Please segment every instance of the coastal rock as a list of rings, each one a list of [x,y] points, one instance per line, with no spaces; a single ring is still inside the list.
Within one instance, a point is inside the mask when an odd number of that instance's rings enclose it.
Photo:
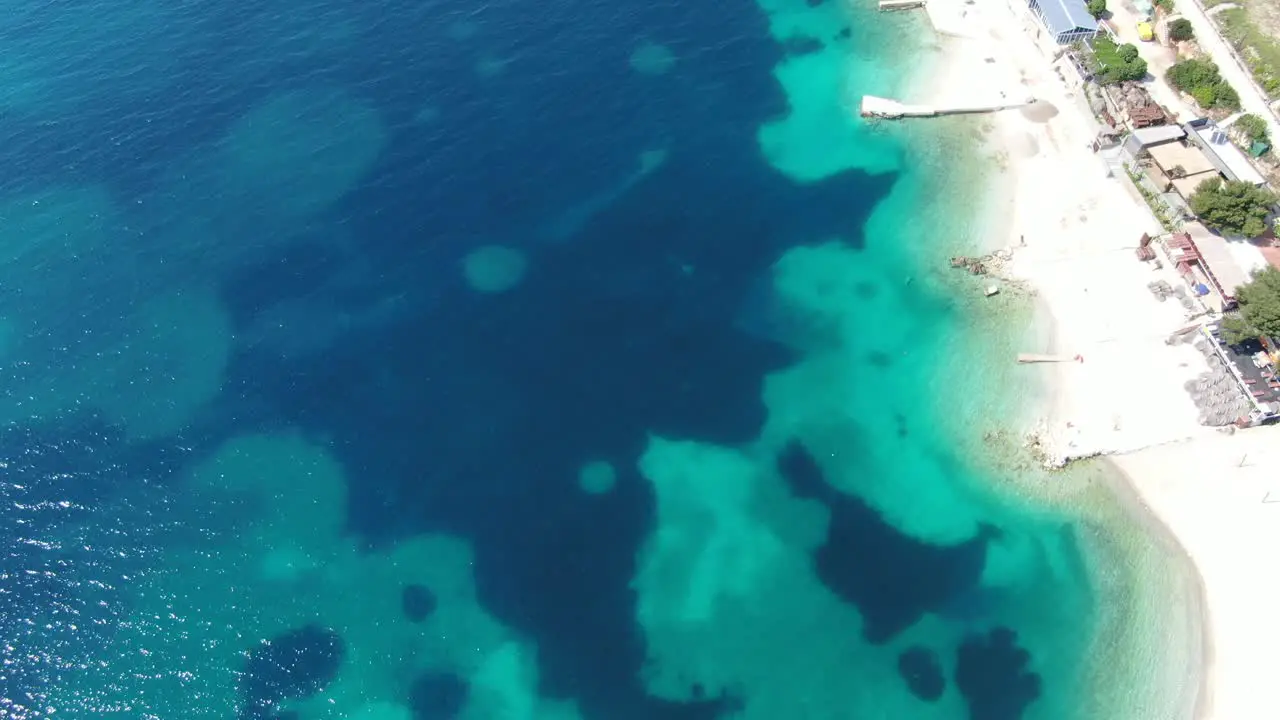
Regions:
[[[1006,627],[998,627],[987,633],[973,634],[967,637],[958,650],[955,680],[957,687],[968,703],[970,720],[1019,720],[1027,707],[1041,695],[1041,679],[1039,675],[1026,669],[1030,659],[1029,653],[1017,645],[1017,633]]]
[[[402,591],[402,611],[405,617],[412,622],[419,623],[425,621],[435,610],[438,602],[435,593],[424,585],[416,584],[407,584]]]
[[[926,702],[934,702],[942,696],[946,686],[946,680],[936,653],[929,649],[921,646],[912,646],[898,656],[898,672],[913,695]]]

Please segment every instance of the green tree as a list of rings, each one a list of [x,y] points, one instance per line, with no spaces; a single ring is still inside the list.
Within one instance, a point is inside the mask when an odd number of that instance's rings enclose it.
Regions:
[[[1211,61],[1193,58],[1175,64],[1168,69],[1166,77],[1170,84],[1180,91],[1190,93],[1198,87],[1214,86],[1222,82],[1217,65]]]
[[[1107,12],[1107,0],[1088,0],[1087,5],[1087,10],[1095,19],[1102,18]]]
[[[1238,128],[1249,142],[1265,142],[1268,138],[1268,127],[1264,119],[1255,114],[1243,114],[1234,122],[1234,127]]]
[[[1176,42],[1180,42],[1190,40],[1194,37],[1194,30],[1189,20],[1181,17],[1170,22],[1167,27],[1167,32],[1169,39]]]
[[[1169,68],[1165,77],[1173,87],[1192,96],[1203,108],[1219,108],[1229,110],[1237,110],[1240,106],[1239,94],[1222,79],[1217,65],[1211,61],[1193,58],[1177,63]]]
[[[1245,340],[1265,336],[1280,336],[1280,271],[1272,267],[1254,273],[1252,280],[1236,289],[1236,297],[1240,306],[1238,315],[1228,316],[1223,323],[1224,339],[1233,344]]]
[[[1269,191],[1242,181],[1225,182],[1220,178],[1214,178],[1200,184],[1189,199],[1190,208],[1206,226],[1226,234],[1239,235],[1252,238],[1262,234],[1266,229],[1266,219],[1276,202],[1276,197]]]
[[[1190,93],[1192,97],[1200,107],[1207,109],[1214,107],[1216,101],[1217,95],[1215,86],[1201,86],[1192,89]]]
[[[1139,55],[1138,49],[1132,44],[1117,45],[1108,38],[1100,37],[1093,42],[1094,71],[1095,79],[1101,85],[1109,85],[1124,81],[1139,80],[1146,76],[1148,68],[1146,62]]]
[[[1214,100],[1212,107],[1233,111],[1239,110],[1241,106],[1239,96],[1237,92],[1234,88],[1224,81],[1220,81],[1214,88],[1215,93]]]

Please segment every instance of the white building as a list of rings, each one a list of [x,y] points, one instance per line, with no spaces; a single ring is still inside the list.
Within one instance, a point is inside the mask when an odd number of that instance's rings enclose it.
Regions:
[[[1099,30],[1097,21],[1089,13],[1083,0],[1027,0],[1029,9],[1041,22],[1058,45],[1068,45],[1074,42],[1089,40],[1096,36]]]

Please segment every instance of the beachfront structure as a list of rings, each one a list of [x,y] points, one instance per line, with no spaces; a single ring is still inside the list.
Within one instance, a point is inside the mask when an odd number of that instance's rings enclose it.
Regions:
[[[1124,146],[1130,155],[1135,158],[1145,149],[1167,143],[1183,140],[1186,136],[1186,131],[1178,125],[1160,125],[1136,129],[1125,139]]]
[[[1211,369],[1209,376],[1217,375],[1216,380],[1234,384],[1248,404],[1243,406],[1249,410],[1233,420],[1239,428],[1275,422],[1280,416],[1280,378],[1263,345],[1257,341],[1251,341],[1234,346],[1227,344],[1217,323],[1198,328],[1194,344],[1209,356]]]
[[[1122,145],[1122,155],[1127,165],[1142,171],[1138,183],[1159,197],[1161,203],[1176,217],[1190,219],[1194,217],[1186,199],[1200,182],[1218,176],[1215,168],[1194,148],[1187,145],[1187,131],[1178,125],[1162,125],[1135,130],[1125,138]]]
[[[1164,239],[1163,244],[1168,257],[1178,272],[1209,309],[1219,312],[1227,311],[1235,307],[1238,288],[1250,281],[1250,275],[1235,256],[1228,240],[1210,231],[1198,222],[1188,222],[1183,225],[1182,231]]]
[[[1216,178],[1232,181],[1244,181],[1256,186],[1264,186],[1265,180],[1244,154],[1227,139],[1225,132],[1208,120],[1202,119],[1180,126],[1157,126],[1135,130],[1124,141],[1123,148],[1130,162],[1137,165],[1169,204],[1177,207],[1184,216],[1191,217],[1185,204],[1203,181]]]
[[[1152,145],[1144,148],[1151,161],[1146,168],[1147,174],[1164,192],[1171,188],[1184,200],[1188,200],[1198,187],[1205,181],[1220,177],[1220,173],[1212,161],[1194,144],[1179,140]]]
[[[1190,122],[1184,126],[1188,133],[1188,140],[1199,148],[1225,179],[1233,181],[1245,181],[1256,187],[1262,187],[1266,181],[1245,154],[1229,141],[1225,131],[1207,118],[1201,118]]]
[[[1063,46],[1079,41],[1084,41],[1094,38],[1098,33],[1098,22],[1090,15],[1083,0],[1027,0],[1029,9],[1046,29],[1058,45]]]

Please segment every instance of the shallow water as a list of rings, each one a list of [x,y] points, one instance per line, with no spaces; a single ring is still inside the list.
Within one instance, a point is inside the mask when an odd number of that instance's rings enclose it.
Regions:
[[[976,245],[982,184],[962,172],[965,124],[925,141],[854,119],[855,97],[905,83],[917,26],[826,0],[762,0],[726,11],[697,4],[342,4],[267,0],[247,8],[101,2],[46,5],[0,21],[8,54],[0,129],[8,174],[0,187],[5,444],[0,469],[5,712],[14,717],[259,718],[974,718],[1073,718],[1101,604],[1076,520],[1012,492],[973,457],[1020,406],[1027,379],[1010,379],[992,363],[1022,338],[1024,310],[1012,300],[999,320],[974,308],[975,289],[937,269],[947,250]]]

